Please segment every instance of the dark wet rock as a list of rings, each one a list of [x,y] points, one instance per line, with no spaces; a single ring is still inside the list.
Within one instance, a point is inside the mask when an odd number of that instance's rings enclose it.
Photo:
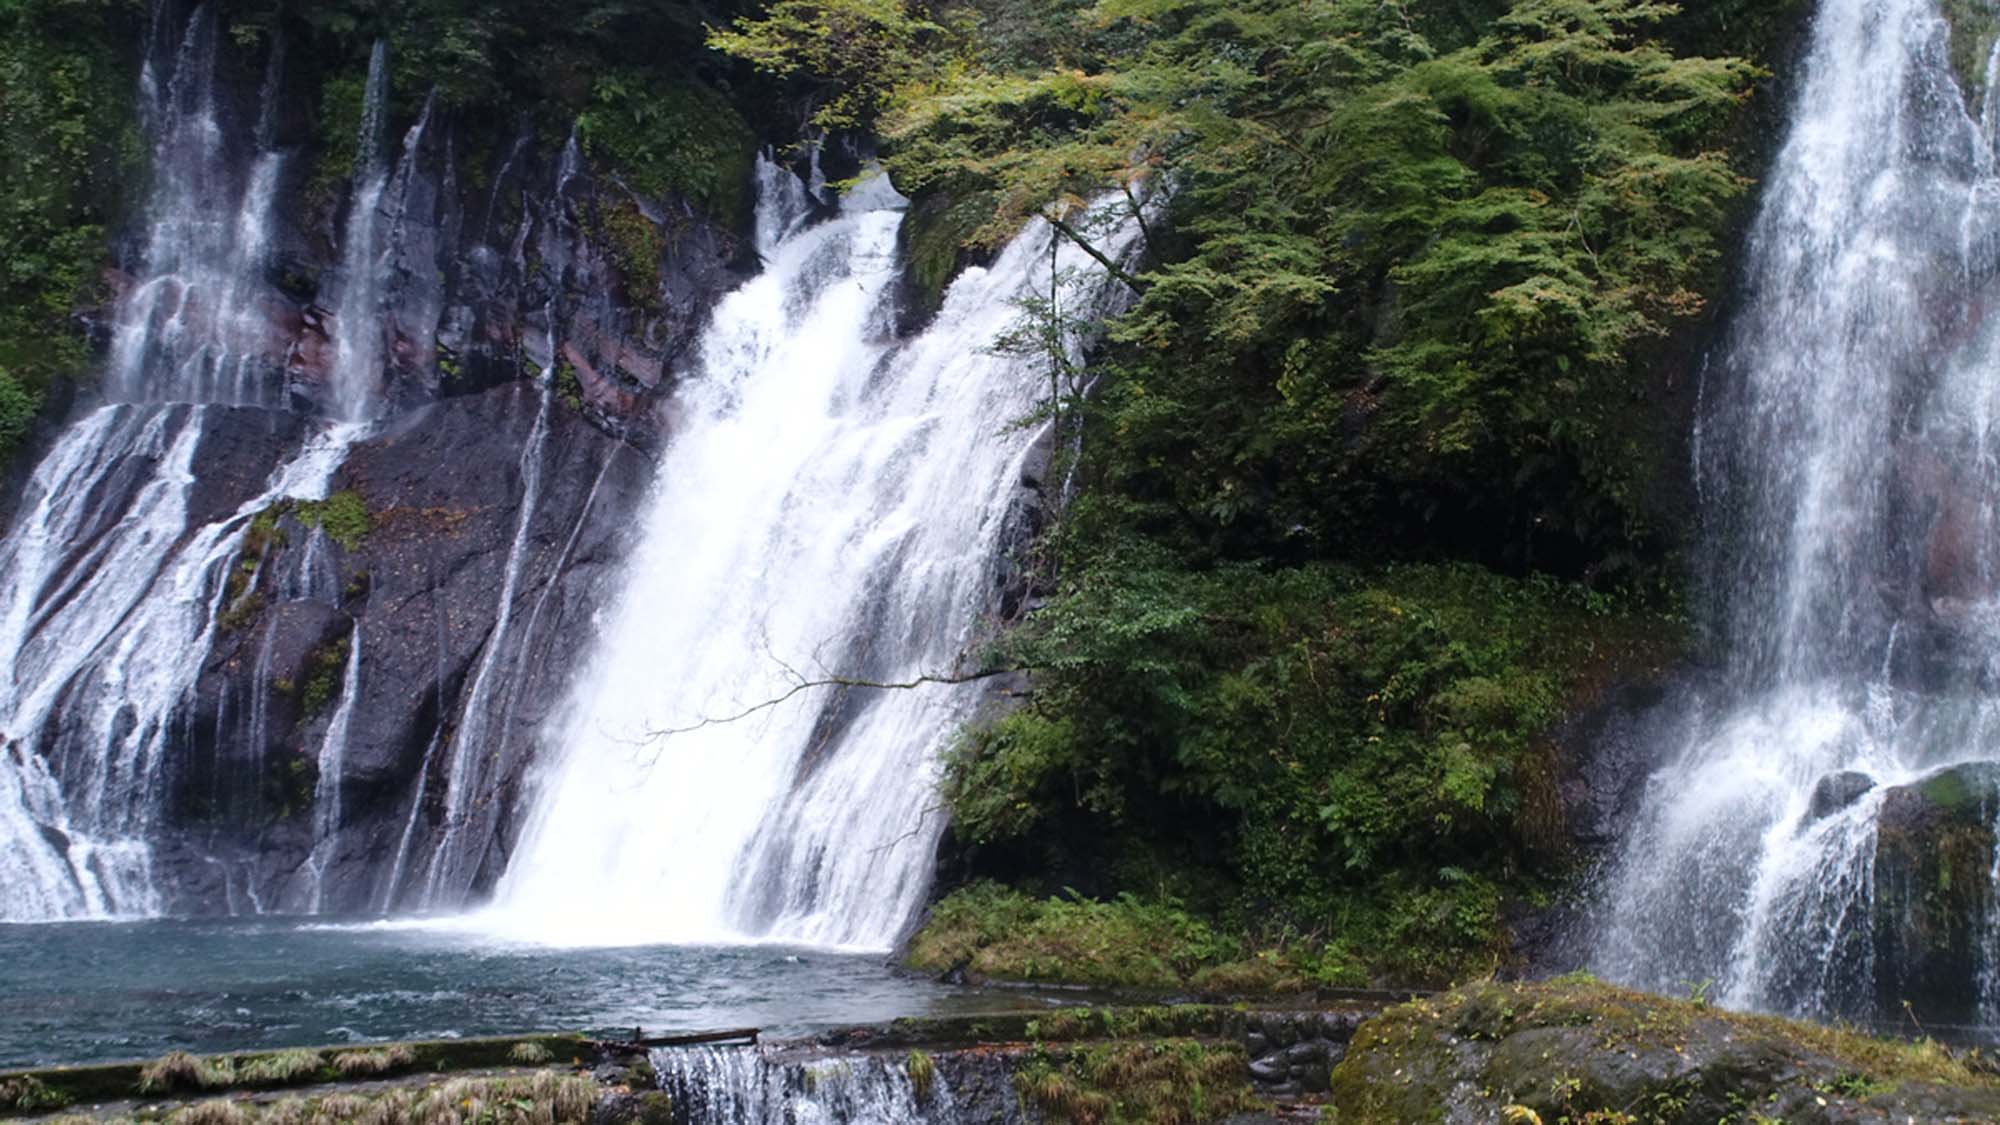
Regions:
[[[1814,788],[1803,824],[1811,824],[1850,806],[1875,787],[1873,779],[1866,774],[1856,771],[1842,771],[1822,777]]]
[[[590,1118],[591,1125],[675,1125],[684,1119],[675,1115],[673,1099],[665,1091],[640,1089],[614,1088],[603,1094],[594,1108]]]
[[[1995,817],[2000,814],[2000,763],[1975,763],[1944,769],[1910,785],[1892,787],[1885,793],[1878,821],[1874,873],[1875,891],[1871,921],[1878,1010],[1899,1014],[1904,1003],[1925,1023],[1978,1023],[1979,978],[1994,937],[1992,872],[1995,856]]]
[[[1014,1081],[1013,1061],[1007,1056],[996,1052],[961,1051],[936,1054],[933,1058],[939,1081],[949,1087],[960,1121],[992,1122],[996,1125],[1013,1125],[1029,1120]]]
[[[1581,868],[1606,862],[1640,815],[1648,779],[1669,754],[1687,743],[1702,714],[1703,700],[1715,690],[1713,671],[1680,664],[1635,671],[1557,729],[1556,786],[1562,812],[1564,843]],[[1508,918],[1520,970],[1530,975],[1569,971],[1586,962],[1594,939],[1598,907],[1585,880],[1547,906],[1514,905]]]
[[[406,868],[423,871],[441,829],[451,737],[466,723],[467,690],[498,622],[507,561],[519,530],[523,547],[506,658],[487,691],[490,770],[470,821],[456,826],[481,858],[450,891],[459,897],[485,889],[503,860],[521,773],[528,765],[532,734],[561,697],[588,638],[587,623],[622,557],[631,516],[651,477],[651,461],[560,402],[550,402],[540,460],[539,500],[524,530],[519,528],[526,486],[523,453],[543,403],[532,385],[516,382],[406,412],[352,451],[332,486],[357,496],[369,512],[370,531],[358,542],[344,546],[287,511],[274,515],[270,538],[232,603],[205,667],[189,724],[192,733],[171,806],[178,836],[161,853],[180,910],[232,910],[252,888],[265,908],[380,909],[410,889],[386,885],[400,853]],[[357,638],[362,663],[340,771],[339,842],[321,887],[303,870],[312,846],[313,795],[346,661]]]
[[[1282,1057],[1276,1056],[1268,1056],[1251,1060],[1249,1067],[1252,1079],[1261,1083],[1277,1083],[1285,1081],[1289,1076],[1289,1069]]]

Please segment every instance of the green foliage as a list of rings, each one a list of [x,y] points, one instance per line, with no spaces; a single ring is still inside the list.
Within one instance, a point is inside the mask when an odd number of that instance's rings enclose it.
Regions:
[[[346,1078],[359,1078],[376,1077],[409,1067],[416,1062],[415,1054],[406,1046],[394,1045],[386,1048],[343,1051],[333,1056],[331,1065],[338,1074]]]
[[[61,1091],[53,1089],[33,1074],[0,1080],[0,1109],[21,1113],[37,1113],[61,1108],[69,1104],[71,1099]]]
[[[319,1076],[325,1066],[325,1061],[318,1051],[299,1048],[248,1058],[237,1070],[237,1080],[240,1084],[255,1086],[278,1086],[295,1084]]]
[[[642,71],[626,70],[605,75],[596,81],[590,105],[577,120],[577,131],[592,156],[611,167],[634,190],[653,197],[676,193],[727,221],[743,214],[754,149],[750,130],[730,102],[705,86],[683,81],[663,81]],[[605,209],[600,219],[608,225],[625,224],[610,231],[622,255],[634,254],[639,233],[632,225],[646,220],[617,206]],[[658,231],[646,236],[653,246],[650,254],[641,253],[620,263],[638,265],[649,256],[653,265],[626,283],[658,278]]]
[[[0,368],[0,464],[4,462],[26,437],[41,405],[41,395],[18,379],[4,368]]]
[[[137,181],[140,146],[134,121],[129,50],[145,17],[141,5],[113,0],[15,0],[0,6],[0,136],[0,169],[9,188],[0,200],[0,464],[12,454],[26,434],[51,380],[79,374],[88,358],[84,340],[73,318],[74,309],[106,298],[99,273],[108,260],[107,228],[124,205],[123,186]]]
[[[775,0],[757,17],[738,17],[731,30],[711,29],[708,39],[710,47],[747,61],[763,73],[783,79],[802,75],[811,78],[820,99],[812,121],[824,130],[870,125],[896,85],[911,78],[918,67],[918,47],[941,28],[912,15],[901,0]]]
[[[1073,897],[1036,900],[987,882],[961,889],[936,904],[927,923],[911,945],[906,958],[911,967],[935,971],[963,966],[980,975],[1021,980],[1050,980],[1118,986],[1166,988],[1181,985],[1203,967],[1229,959],[1236,951],[1235,943],[1219,938],[1208,924],[1171,905],[1147,904],[1129,895],[1112,902],[1095,902]]]
[[[148,1063],[142,1068],[137,1088],[142,1094],[228,1087],[236,1081],[236,1071],[233,1058],[225,1056],[196,1056],[184,1051],[174,1051]]]
[[[1139,304],[1112,327],[1114,347],[1099,366],[1100,406],[1087,448],[1099,486],[1131,497],[1192,547],[1240,556],[1351,553],[1357,526],[1393,541],[1429,541],[1517,567],[1553,565],[1629,584],[1661,550],[1677,420],[1650,405],[1661,338],[1701,314],[1723,277],[1719,249],[1748,183],[1724,142],[1759,71],[1746,59],[1676,54],[1677,8],[1644,0],[1519,0],[1499,5],[1102,0],[1090,8],[1049,10],[1067,28],[1044,37],[1039,59],[1016,43],[990,53],[974,28],[900,86],[885,119],[889,168],[906,191],[984,201],[989,218],[969,238],[989,247],[1011,236],[1025,215],[1075,216],[1084,197],[1125,190],[1134,216],[1153,194]]]
[[[1180,903],[1148,901],[1127,893],[1102,902],[1074,895],[1040,898],[981,881],[954,891],[938,901],[904,955],[908,967],[934,973],[960,969],[978,978],[1084,983],[1123,988],[1193,990],[1205,995],[1229,997],[1296,993],[1318,986],[1354,986],[1367,983],[1360,966],[1342,946],[1300,941],[1253,951],[1243,938],[1226,935],[1208,920],[1192,915]],[[1053,1016],[1037,1031],[1043,1038],[1077,1038],[1077,1034],[1061,1025],[1067,1017]],[[1102,1033],[1124,1035],[1137,1033],[1123,1026]]]
[[[1105,220],[1132,226],[1146,254],[1129,311],[1112,321],[1084,379],[1055,361],[1042,411],[1078,425],[1082,495],[1031,561],[1052,599],[1001,638],[988,659],[1034,674],[1027,705],[966,732],[951,753],[945,784],[955,836],[973,867],[1042,894],[1072,884],[1120,905],[1185,903],[1217,935],[1294,952],[1287,969],[1319,979],[1443,982],[1492,968],[1505,956],[1504,903],[1537,892],[1565,858],[1550,730],[1604,681],[1677,651],[1682,629],[1672,615],[1681,427],[1671,361],[1724,283],[1722,247],[1740,218],[1755,158],[1731,146],[1790,2],[1683,11],[1655,0],[1338,0],[1302,5],[1263,0],[981,0],[925,11],[934,28],[877,46],[901,52],[873,87],[889,170],[916,200],[911,247],[918,286],[938,284],[965,248],[993,248],[1038,214],[1087,250],[1105,245]],[[786,73],[853,85],[805,45],[819,8],[787,7],[718,44]],[[1022,971],[1186,980],[1189,968],[1080,967],[1103,959],[1013,938],[1003,924],[957,954]],[[1038,355],[1078,334],[1032,300],[998,350]],[[1006,926],[1042,926],[1026,897]],[[1080,903],[1061,925],[1104,928]]]
[[[1176,888],[1203,910],[1270,943],[1303,936],[1332,973],[1355,977],[1355,950],[1374,976],[1439,982],[1490,967],[1500,954],[1502,892],[1523,891],[1562,837],[1547,730],[1601,679],[1673,652],[1679,627],[1654,615],[1610,612],[1600,598],[1550,580],[1510,580],[1472,566],[1266,568],[1238,563],[1195,572],[1141,543],[1123,540],[1074,553],[1058,597],[1001,641],[994,660],[1037,670],[1029,705],[967,733],[950,756],[945,784],[956,836],[1002,870],[1098,869],[1107,888]],[[1032,935],[1031,919],[998,917],[995,932]]]
[[[1970,105],[1976,107],[1986,93],[1986,64],[1996,38],[2000,38],[2000,14],[1989,5],[1972,0],[1941,0],[1940,7],[1949,27],[1948,52],[1951,63]]]
[[[560,400],[572,410],[581,410],[584,404],[582,386],[580,376],[574,364],[565,357],[557,363],[554,379],[554,389]]]
[[[545,1045],[534,1042],[522,1042],[514,1045],[509,1052],[510,1061],[525,1065],[536,1066],[545,1065],[553,1061],[554,1055]]]
[[[526,129],[548,151],[575,127],[602,172],[648,194],[678,193],[727,225],[742,217],[754,140],[734,101],[717,92],[731,77],[728,62],[706,50],[704,24],[735,12],[735,0],[670,0],[652,5],[610,0],[558,6],[524,0],[476,3],[471,0],[350,0],[306,5],[244,0],[227,16],[230,35],[243,53],[275,32],[283,32],[299,69],[320,91],[312,138],[315,160],[307,196],[324,219],[353,173],[368,61],[377,40],[388,46],[392,130],[404,127],[430,99],[435,117],[448,122],[458,166],[469,188],[485,182]]]

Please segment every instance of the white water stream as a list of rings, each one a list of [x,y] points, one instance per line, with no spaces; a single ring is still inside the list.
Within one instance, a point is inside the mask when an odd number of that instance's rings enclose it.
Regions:
[[[807,226],[806,186],[768,162],[760,169],[759,243],[766,269],[720,304],[701,344],[701,369],[679,394],[677,433],[662,461],[624,591],[602,615],[597,648],[554,728],[537,804],[484,924],[509,935],[570,944],[771,940],[886,948],[922,898],[943,816],[934,806],[937,754],[982,698],[977,684],[841,694],[797,685],[829,674],[895,681],[955,671],[994,599],[994,563],[1004,514],[1036,434],[1012,424],[1030,412],[1044,383],[1037,363],[986,350],[1018,314],[1011,301],[1048,285],[1051,231],[1036,223],[991,265],[960,277],[929,329],[903,344],[889,334],[903,200],[878,176],[847,195],[834,218]],[[1088,260],[1065,246],[1058,268],[1082,271]],[[1130,246],[1129,231],[1113,238],[1114,255]],[[1099,273],[1090,300],[1107,296]]]
[[[320,498],[360,429],[346,424],[318,430],[271,472],[263,489],[210,523],[192,523],[200,459],[218,417],[235,409],[280,407],[286,400],[281,347],[269,339],[271,290],[264,276],[283,154],[271,148],[271,103],[281,72],[282,48],[273,46],[248,174],[238,182],[226,140],[232,132],[216,93],[216,22],[206,7],[195,10],[182,37],[171,38],[156,24],[141,81],[141,113],[151,138],[156,176],[140,275],[119,305],[103,404],[72,422],[37,467],[0,552],[0,858],[0,921],[144,915],[161,909],[152,856],[169,767],[166,755],[180,737],[184,707],[213,641],[227,574],[252,518],[282,498]]]
[[[1947,61],[1947,26],[1933,0],[1821,0],[1795,96],[1790,134],[1768,180],[1749,250],[1745,300],[1701,430],[1703,504],[1718,535],[1712,583],[1727,607],[1728,688],[1702,703],[1690,740],[1649,783],[1643,812],[1610,876],[1607,925],[1594,966],[1614,978],[1670,992],[1705,986],[1733,1005],[1827,1015],[1864,1014],[1875,1000],[1871,937],[1877,826],[1886,791],[1967,761],[2000,759],[2000,543],[2000,427],[2000,328],[1991,317],[2000,262],[2000,183],[1994,153],[1996,101],[1988,92],[1983,121],[1969,112]]]

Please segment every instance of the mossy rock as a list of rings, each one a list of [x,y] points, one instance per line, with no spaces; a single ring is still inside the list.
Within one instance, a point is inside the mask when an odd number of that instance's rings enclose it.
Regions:
[[[1906,1004],[1925,1023],[1977,1023],[1977,999],[1994,902],[1991,876],[1995,845],[1995,815],[2000,812],[2000,764],[1974,763],[1938,771],[1913,784],[1893,788],[1885,793],[1878,823],[1871,930],[1876,968],[1876,1005],[1883,1013],[1898,1014]]]
[[[1774,1119],[1793,1123],[1859,1120],[1995,1120],[2000,1113],[2000,1080],[1976,1071],[1937,1045],[1900,1043],[1794,1021],[1723,1012],[1696,1002],[1638,993],[1579,976],[1538,983],[1483,983],[1390,1009],[1362,1026],[1333,1074],[1332,1107],[1342,1123],[1633,1120],[1667,1125]]]
[[[1975,116],[1985,95],[1987,66],[1996,38],[2000,38],[2000,12],[1987,0],[1940,0],[1940,9],[1948,26],[1948,57],[1953,70]]]
[[[979,259],[980,255],[966,244],[976,230],[991,216],[994,202],[986,193],[960,198],[944,193],[932,193],[917,198],[910,207],[902,229],[905,291],[904,317],[912,325],[926,321],[940,309],[946,289],[961,270]]]

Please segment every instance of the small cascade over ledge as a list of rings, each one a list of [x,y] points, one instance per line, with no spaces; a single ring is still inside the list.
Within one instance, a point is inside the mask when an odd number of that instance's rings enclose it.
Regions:
[[[1935,0],[1820,0],[1795,99],[1790,134],[1768,179],[1747,257],[1745,300],[1708,388],[1699,473],[1711,544],[1708,578],[1728,659],[1723,684],[1689,703],[1688,736],[1647,784],[1642,812],[1606,879],[1603,926],[1591,967],[1614,979],[1670,993],[1706,987],[1727,1005],[1823,1017],[1895,1019],[1908,1001],[1921,1022],[1991,1026],[2000,1012],[2000,936],[1995,817],[2000,815],[2000,341],[2000,167],[1995,150],[1996,101],[1989,89],[1983,114],[1967,106],[1948,60],[1948,26]]]

